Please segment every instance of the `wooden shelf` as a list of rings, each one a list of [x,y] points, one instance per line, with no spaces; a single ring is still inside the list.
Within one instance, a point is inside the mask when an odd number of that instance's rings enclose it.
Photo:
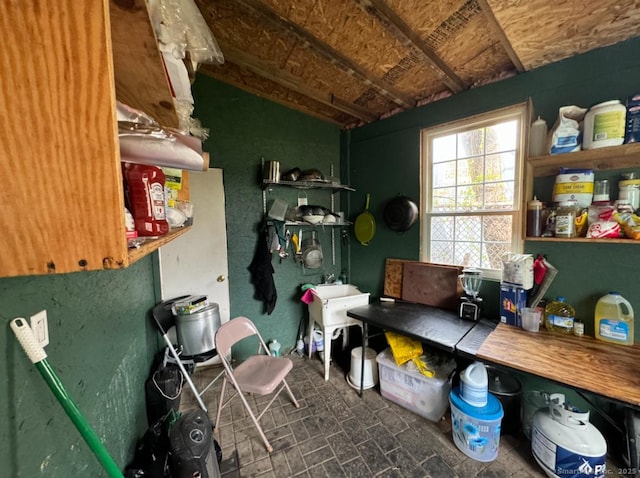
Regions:
[[[588,168],[598,171],[623,169],[636,168],[640,168],[640,143],[633,143],[625,145],[578,151],[577,152],[554,155],[548,155],[528,158],[528,163],[532,170],[534,177],[552,176],[557,174],[560,167]]]
[[[157,239],[147,241],[139,247],[129,249],[129,264],[133,264],[140,259],[189,231],[192,227],[181,228],[173,229],[166,235]]]
[[[525,237],[525,241],[548,242],[553,242],[558,243],[562,242],[573,243],[577,243],[610,244],[640,244],[640,241],[626,238],[589,238],[584,237],[574,238],[541,237]]]

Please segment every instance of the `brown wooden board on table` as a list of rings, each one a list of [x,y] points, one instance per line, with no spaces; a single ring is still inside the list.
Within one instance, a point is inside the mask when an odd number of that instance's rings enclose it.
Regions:
[[[462,272],[462,267],[419,262],[407,262],[403,264],[402,287],[402,300],[452,310],[458,309],[459,298],[462,293],[462,289],[459,283],[458,277]]]
[[[384,290],[384,296],[397,299],[402,299],[403,268],[403,264],[410,262],[417,262],[415,261],[402,259],[386,258],[385,263]]]

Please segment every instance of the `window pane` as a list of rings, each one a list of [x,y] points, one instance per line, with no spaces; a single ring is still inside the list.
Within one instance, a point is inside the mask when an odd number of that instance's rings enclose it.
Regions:
[[[486,160],[485,181],[491,182],[494,181],[515,180],[515,163],[516,159],[514,150],[506,153],[499,154],[487,155]]]
[[[512,231],[512,215],[505,215],[503,216],[487,216],[483,217],[483,241],[511,243]]]
[[[482,216],[463,216],[455,218],[455,241],[481,241],[482,237]]]
[[[454,252],[453,254],[454,243],[452,242],[432,241],[430,245],[430,261],[435,263],[446,264],[455,264],[454,259]]]
[[[492,126],[486,128],[486,152],[490,153],[498,151],[502,151],[515,150],[518,135],[517,128],[517,121],[514,120],[505,122]]]
[[[483,209],[483,185],[479,183],[479,185],[463,186],[457,188],[457,210],[465,211]]]
[[[432,161],[435,163],[451,160],[456,158],[456,134],[436,138],[432,141],[432,146],[433,150],[432,155]]]
[[[507,252],[511,251],[512,215],[506,216],[488,216],[483,218],[483,237],[484,241],[483,248],[483,267],[493,269],[500,270],[502,267],[501,256]]]
[[[457,160],[457,172],[458,184],[463,184],[480,183],[484,181],[484,161],[483,157],[474,157],[472,158]]]
[[[469,242],[455,242],[455,250],[454,257],[455,263],[465,267],[482,267],[481,255],[482,251],[481,243]]]
[[[484,153],[484,127],[470,131],[461,133],[458,134],[458,158],[465,158],[480,155]]]
[[[513,180],[508,182],[490,183],[485,184],[485,208],[494,210],[497,209],[513,209],[515,196],[514,191],[514,184]]]
[[[444,212],[453,211],[456,209],[455,204],[455,188],[434,188],[432,191],[432,211],[439,212]]]
[[[450,241],[454,239],[454,218],[451,216],[446,216],[442,217],[436,217],[432,218],[431,223],[431,240],[436,241]]]
[[[432,177],[433,187],[439,187],[454,186],[456,183],[456,161],[449,161],[441,163],[434,164]]]

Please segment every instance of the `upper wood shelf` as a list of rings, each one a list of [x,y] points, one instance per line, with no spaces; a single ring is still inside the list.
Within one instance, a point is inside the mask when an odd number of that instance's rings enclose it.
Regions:
[[[589,150],[582,150],[577,152],[554,155],[548,155],[528,158],[528,163],[533,168],[533,177],[553,176],[557,174],[559,167],[589,168],[595,171],[613,170],[635,168],[640,168],[640,143],[632,143],[623,145]]]
[[[149,254],[190,230],[192,227],[183,227],[185,228],[173,229],[164,236],[160,237],[157,239],[147,241],[137,248],[133,248],[129,249],[129,266],[143,257]]]

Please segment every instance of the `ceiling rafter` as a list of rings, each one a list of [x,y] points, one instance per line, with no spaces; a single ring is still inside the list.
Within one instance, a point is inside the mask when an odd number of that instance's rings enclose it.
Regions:
[[[312,35],[306,30],[280,15],[258,0],[235,0],[251,8],[267,19],[278,28],[287,31],[293,35],[300,41],[349,74],[358,77],[365,85],[370,86],[378,92],[396,104],[405,108],[411,108],[415,106],[415,101],[410,97],[397,90],[392,86],[376,77],[372,72],[368,71],[329,45]]]
[[[489,24],[499,38],[502,45],[513,64],[518,72],[521,73],[525,71],[523,64],[513,48],[506,34],[494,14],[492,9],[487,0],[476,0],[487,19]]]
[[[371,111],[331,93],[326,93],[316,89],[304,85],[302,81],[296,77],[284,71],[267,65],[255,57],[232,47],[226,46],[224,48],[226,60],[237,65],[251,70],[255,73],[265,78],[311,99],[332,107],[357,119],[364,122],[370,122],[377,119],[378,115]]]
[[[456,75],[454,71],[435,53],[423,39],[419,37],[403,19],[390,8],[384,0],[357,0],[360,5],[370,14],[378,18],[387,29],[403,44],[411,49],[419,52],[426,60],[428,64],[447,87],[456,93],[466,90],[470,86]]]

